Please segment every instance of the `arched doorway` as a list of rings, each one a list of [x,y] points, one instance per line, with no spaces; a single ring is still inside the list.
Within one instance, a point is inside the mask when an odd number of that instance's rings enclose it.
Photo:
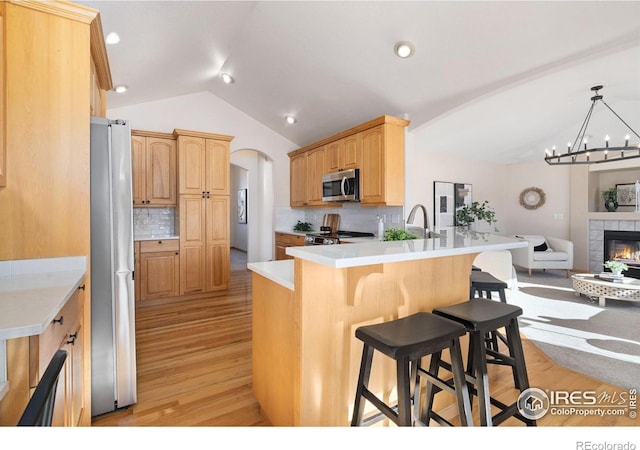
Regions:
[[[241,246],[246,242],[247,262],[267,261],[272,259],[273,255],[274,211],[273,162],[269,156],[257,150],[251,149],[240,149],[232,152],[230,156],[231,170],[231,200],[232,204],[230,218],[231,222],[232,246],[236,245]],[[246,224],[239,223],[237,204],[238,191],[246,188]]]

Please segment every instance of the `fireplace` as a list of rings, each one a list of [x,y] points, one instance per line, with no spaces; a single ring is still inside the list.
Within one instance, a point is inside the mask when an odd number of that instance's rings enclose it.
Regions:
[[[620,231],[604,230],[604,261],[613,260],[624,262],[629,267],[628,271],[624,272],[625,276],[640,278],[640,231]]]

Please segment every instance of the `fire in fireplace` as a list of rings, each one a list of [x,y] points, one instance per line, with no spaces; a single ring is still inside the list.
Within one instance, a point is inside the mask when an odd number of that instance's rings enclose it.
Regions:
[[[613,260],[624,262],[630,269],[623,274],[630,277],[640,278],[640,232],[634,231],[622,231],[604,230],[604,261]]]

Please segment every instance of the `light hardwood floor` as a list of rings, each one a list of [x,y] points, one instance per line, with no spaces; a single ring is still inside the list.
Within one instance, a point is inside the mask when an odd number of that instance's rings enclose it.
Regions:
[[[259,407],[252,393],[251,378],[251,272],[236,265],[232,270],[230,289],[202,299],[167,302],[159,301],[137,309],[138,403],[128,408],[95,418],[92,426],[267,426],[259,411]],[[620,392],[621,389],[558,366],[530,342],[525,340],[524,347],[531,386],[542,389],[591,390],[599,392]],[[627,417],[584,417],[576,415],[554,416],[548,414],[537,422],[539,426],[637,426],[638,422]],[[508,386],[512,383],[511,372],[507,367],[490,366],[492,394],[504,401],[517,397],[517,392]],[[521,422],[512,418],[500,426],[524,426]]]

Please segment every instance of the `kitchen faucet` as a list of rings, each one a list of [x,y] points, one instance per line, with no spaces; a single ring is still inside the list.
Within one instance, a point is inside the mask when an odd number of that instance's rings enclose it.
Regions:
[[[418,209],[422,209],[423,215],[423,228],[424,238],[429,238],[429,230],[427,212],[425,206],[421,204],[416,204],[411,210],[406,222],[406,225],[412,225],[415,218],[416,213]]]

